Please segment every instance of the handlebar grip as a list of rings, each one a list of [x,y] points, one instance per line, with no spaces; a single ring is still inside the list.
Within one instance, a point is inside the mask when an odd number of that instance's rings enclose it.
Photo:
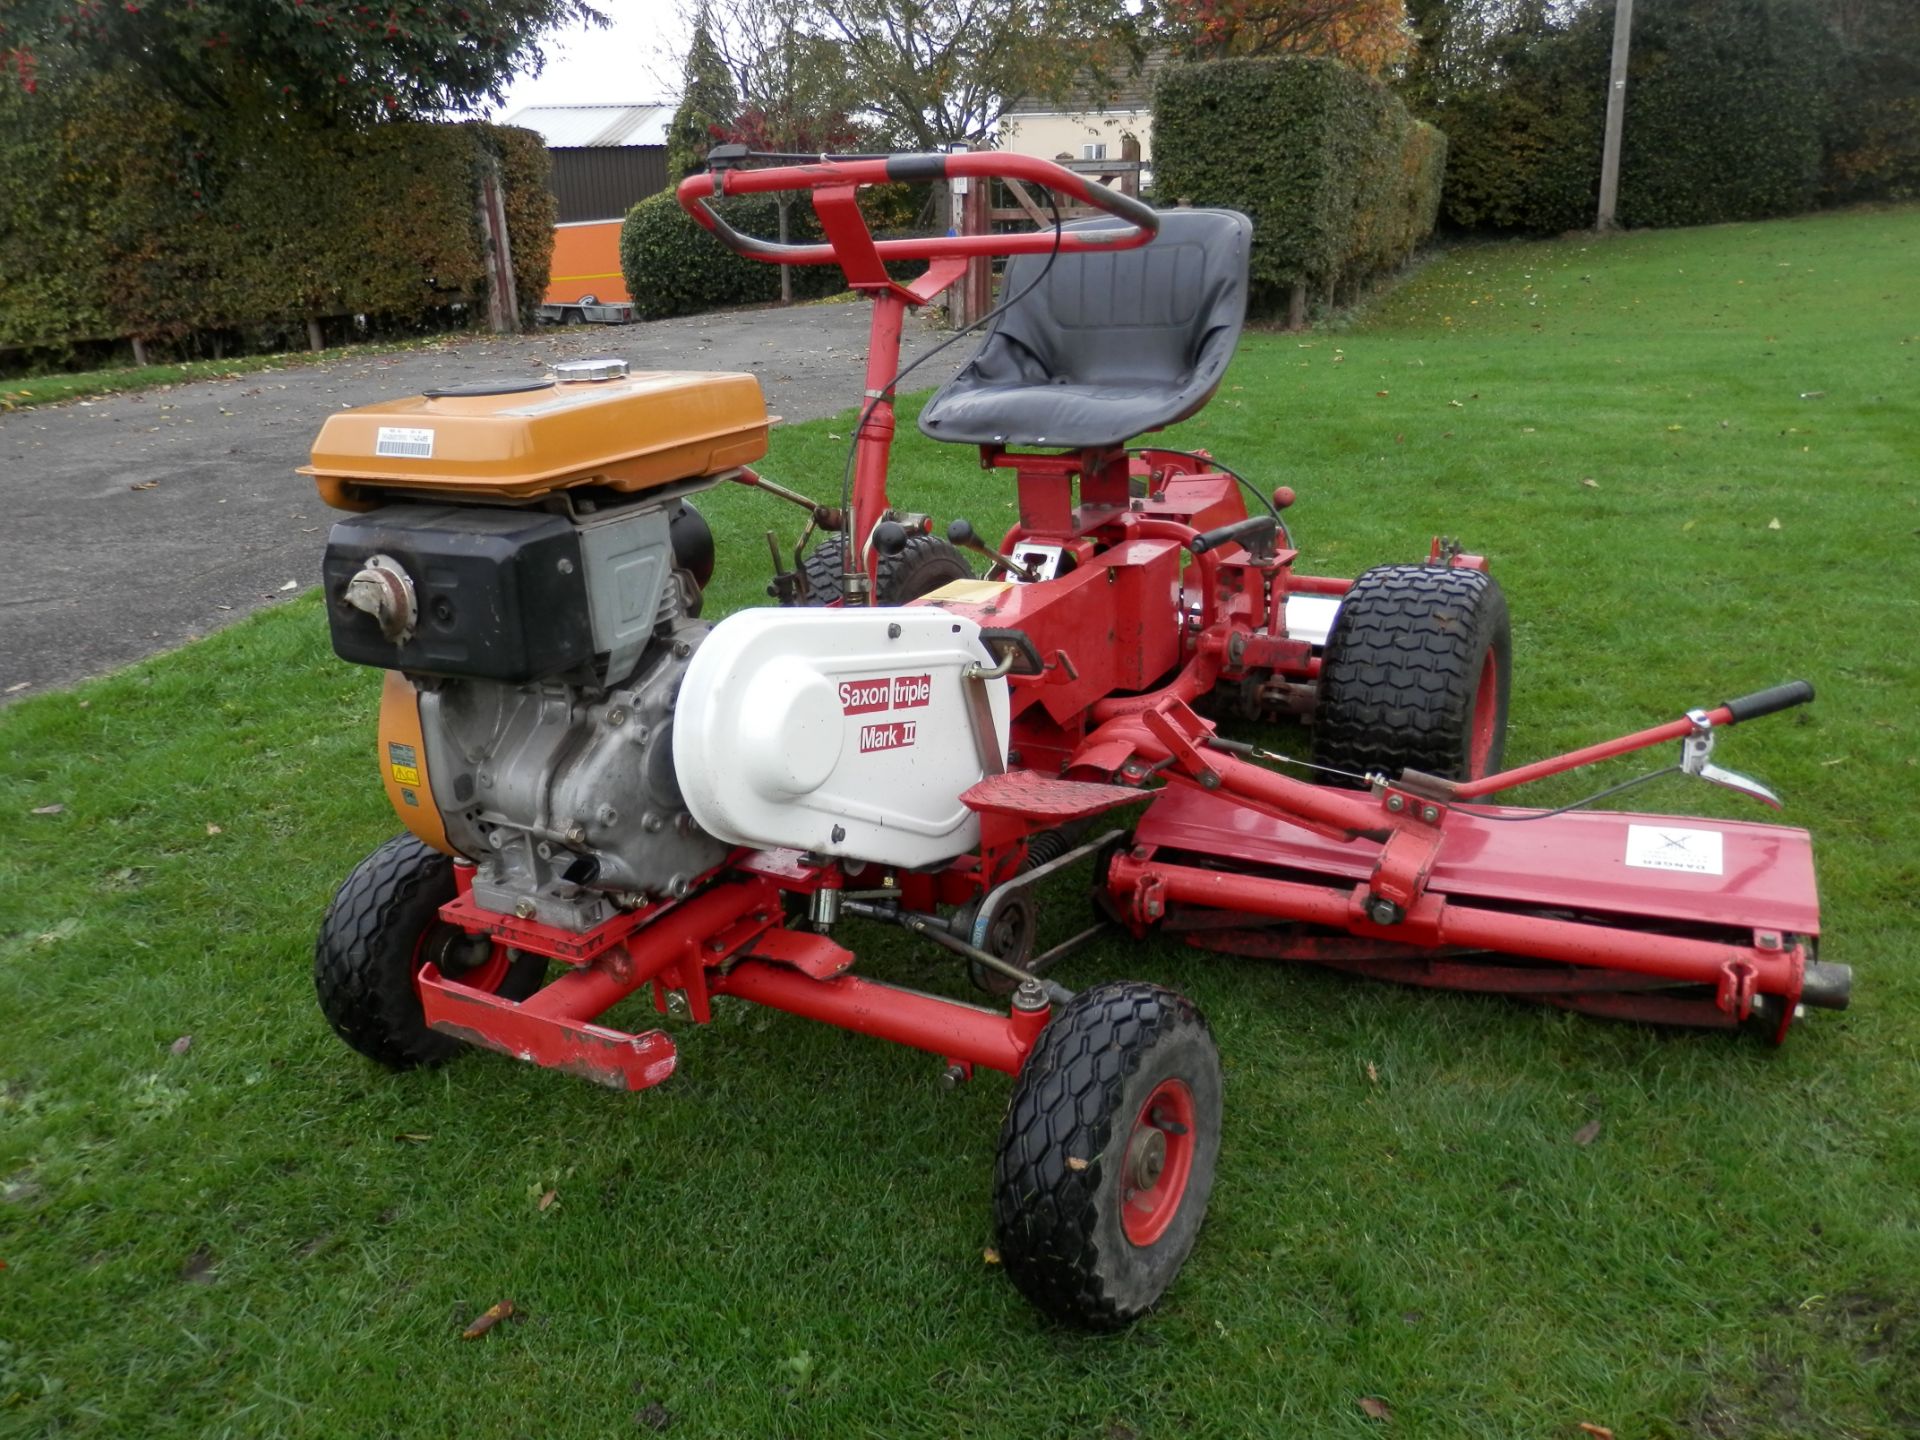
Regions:
[[[1270,540],[1276,527],[1276,519],[1268,514],[1243,519],[1196,535],[1185,543],[1191,554],[1200,555],[1229,543],[1242,542],[1262,534]]]
[[[1723,707],[1729,711],[1729,724],[1762,717],[1812,701],[1815,697],[1814,687],[1807,681],[1797,680],[1784,683],[1741,697],[1723,702]]]

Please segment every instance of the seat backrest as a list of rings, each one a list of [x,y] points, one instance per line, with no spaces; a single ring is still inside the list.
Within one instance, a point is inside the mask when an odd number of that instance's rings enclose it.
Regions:
[[[1196,381],[1210,389],[1218,380],[1237,343],[1245,312],[1251,223],[1234,211],[1185,209],[1162,212],[1160,234],[1144,247],[1116,252],[1084,252],[1057,256],[1036,290],[1007,311],[982,347],[983,369],[998,369],[987,356],[997,340],[1022,349],[1026,382],[1093,385],[1149,382],[1185,389]],[[1001,294],[1018,295],[1049,264],[1047,255],[1026,255],[1010,261]],[[1068,226],[1070,230],[1119,228],[1123,222],[1105,217]]]

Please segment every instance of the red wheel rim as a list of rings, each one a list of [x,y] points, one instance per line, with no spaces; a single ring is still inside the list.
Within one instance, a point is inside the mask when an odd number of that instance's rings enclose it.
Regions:
[[[1133,1124],[1121,1162],[1122,1224],[1127,1240],[1138,1248],[1152,1245],[1164,1234],[1181,1208],[1191,1175],[1195,1145],[1195,1106],[1191,1090],[1182,1079],[1166,1079],[1150,1093]]]
[[[1484,660],[1474,699],[1467,779],[1478,778],[1485,776],[1497,736],[1498,713],[1499,667],[1495,656],[1490,650]]]

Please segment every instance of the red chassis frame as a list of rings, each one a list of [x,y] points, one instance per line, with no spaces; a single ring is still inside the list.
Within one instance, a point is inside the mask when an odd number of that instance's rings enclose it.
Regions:
[[[1062,552],[1058,578],[985,586],[974,599],[934,601],[1017,643],[1025,664],[1010,675],[1013,721],[1006,763],[963,797],[982,817],[981,849],[933,873],[854,867],[862,892],[880,890],[911,916],[976,900],[1018,873],[1036,833],[1152,798],[1130,849],[1109,858],[1104,882],[1115,911],[1136,934],[1163,922],[1201,946],[1312,962],[1422,984],[1497,991],[1606,1014],[1728,1027],[1759,1017],[1782,1038],[1800,1003],[1845,1004],[1846,971],[1810,959],[1819,919],[1806,833],[1773,827],[1718,825],[1736,862],[1719,885],[1649,870],[1627,879],[1599,860],[1626,816],[1546,815],[1469,804],[1498,789],[1810,699],[1811,689],[1760,708],[1747,700],[1515,771],[1457,785],[1412,775],[1356,793],[1298,782],[1229,754],[1189,704],[1227,685],[1252,711],[1308,711],[1319,666],[1311,642],[1287,634],[1288,596],[1344,594],[1351,581],[1293,574],[1294,550],[1252,539],[1237,482],[1196,455],[1157,449],[1035,455],[982,446],[982,466],[1015,470],[1020,516],[1001,548],[1041,544]],[[704,1024],[714,995],[734,996],[938,1054],[957,1080],[979,1066],[1017,1073],[1052,1012],[1026,988],[1005,1013],[863,980],[849,973],[856,957],[826,935],[786,925],[787,899],[847,888],[847,869],[787,851],[739,851],[682,900],[657,903],[581,935],[476,907],[464,862],[444,921],[493,941],[495,962],[456,981],[424,965],[418,983],[428,1023],[473,1042],[625,1090],[645,1089],[672,1074],[676,1047],[662,1031],[629,1034],[593,1023],[615,1003],[648,987],[661,1014],[678,1007]],[[1046,161],[994,152],[717,170],[682,182],[680,203],[736,251],[775,263],[836,264],[873,303],[865,411],[857,434],[848,545],[877,577],[873,530],[892,514],[886,485],[903,314],[953,285],[973,256],[1129,248],[1152,240],[1154,212]],[[1044,185],[1127,220],[1132,229],[874,241],[856,204],[863,184],[1001,176]],[[736,233],[705,204],[710,197],[809,189],[828,243],[782,246]],[[511,950],[547,955],[567,972],[519,1003],[490,994],[482,978]],[[897,284],[884,265],[909,258],[929,262],[917,281]],[[1435,543],[1430,562],[1481,567]]]

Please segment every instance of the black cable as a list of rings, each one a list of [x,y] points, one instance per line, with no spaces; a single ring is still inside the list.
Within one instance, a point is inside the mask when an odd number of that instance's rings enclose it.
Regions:
[[[898,369],[879,394],[871,397],[852,432],[841,490],[841,514],[851,518],[851,490],[860,434],[878,404],[893,399],[898,384],[911,372],[971,332],[1000,317],[1034,291],[1047,277],[1061,252],[1064,230],[1054,192],[1049,188],[1046,193],[1053,221],[1054,243],[1040,272],[1017,293],[993,307],[940,343]],[[860,544],[855,525],[849,523],[845,543],[850,546]],[[849,573],[854,562],[850,551],[843,551],[843,573]]]
[[[1281,518],[1278,509],[1268,495],[1244,477],[1213,457],[1196,452],[1174,449],[1165,446],[1129,447],[1125,453],[1132,455],[1142,455],[1152,451],[1180,456],[1208,466],[1231,477],[1257,499],[1273,517],[1286,542],[1287,548],[1294,548],[1289,528]]]
[[[1666,775],[1679,772],[1683,767],[1675,763],[1601,790],[1584,798],[1554,809],[1523,814],[1502,814],[1455,804],[1449,807],[1454,810],[1480,819],[1519,823],[1550,818],[1581,808]]]

